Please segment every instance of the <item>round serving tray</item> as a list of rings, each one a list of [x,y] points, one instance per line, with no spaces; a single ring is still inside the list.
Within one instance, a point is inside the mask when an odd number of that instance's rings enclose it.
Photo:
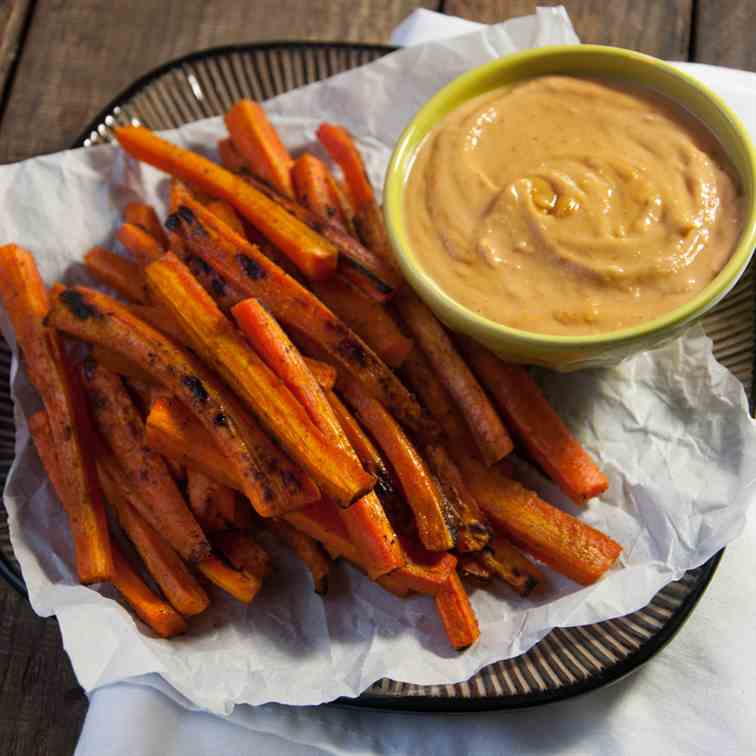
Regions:
[[[524,655],[488,666],[468,681],[454,685],[422,686],[381,679],[356,699],[339,699],[338,704],[386,709],[424,711],[474,711],[531,707],[568,698],[608,685],[635,670],[669,642],[688,617],[713,576],[722,552],[661,590],[646,608],[621,618],[582,627],[557,628]],[[222,114],[240,97],[263,100],[375,60],[395,49],[388,46],[287,41],[222,47],[196,52],[161,66],[134,82],[99,113],[73,146],[91,146],[112,141],[111,127],[136,120],[153,129],[171,129],[193,120]],[[754,304],[756,291],[753,265],[728,296],[703,322],[715,345],[717,358],[743,382],[750,398],[755,350]],[[14,421],[9,389],[10,353],[0,342],[0,487],[4,483],[14,455]],[[0,572],[19,592],[26,590],[10,544],[5,510],[0,506]]]

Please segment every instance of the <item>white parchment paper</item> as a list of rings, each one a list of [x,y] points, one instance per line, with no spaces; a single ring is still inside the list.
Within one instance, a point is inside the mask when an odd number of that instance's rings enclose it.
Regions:
[[[37,401],[22,369],[14,362],[12,387],[16,401],[17,455],[5,491],[12,541],[35,609],[41,615],[56,614],[78,679],[86,690],[155,671],[195,705],[228,714],[236,703],[313,704],[360,692],[382,676],[419,684],[453,683],[468,678],[482,666],[526,651],[553,627],[591,623],[631,612],[645,605],[663,585],[706,560],[741,531],[756,479],[756,434],[741,384],[713,359],[710,341],[696,328],[675,343],[632,359],[617,368],[566,375],[539,374],[561,414],[600,462],[611,480],[608,493],[579,514],[554,488],[523,467],[521,474],[547,498],[614,536],[625,548],[620,564],[596,585],[583,589],[551,572],[552,590],[540,600],[519,600],[501,586],[472,595],[481,626],[481,642],[460,656],[450,649],[429,598],[397,600],[347,566],[337,566],[327,599],[314,595],[307,572],[274,544],[269,545],[279,569],[248,608],[216,592],[209,612],[192,620],[190,635],[168,641],[157,639],[118,602],[108,587],[98,591],[75,584],[70,533],[28,437],[25,419]],[[467,36],[407,49],[360,69],[276,98],[268,105],[286,143],[293,148],[312,145],[315,127],[322,119],[343,122],[357,135],[368,159],[372,179],[380,185],[392,144],[417,108],[437,89],[472,66],[525,47],[578,41],[562,9],[541,10],[534,16],[511,21]],[[110,244],[126,201],[140,197],[164,207],[165,177],[124,157],[118,149],[107,146],[58,154],[0,168],[0,242],[17,241],[35,252],[46,281],[84,279],[77,261],[95,243]],[[211,154],[224,129],[219,118],[185,126],[170,138]],[[3,312],[0,326],[12,346],[13,336]]]

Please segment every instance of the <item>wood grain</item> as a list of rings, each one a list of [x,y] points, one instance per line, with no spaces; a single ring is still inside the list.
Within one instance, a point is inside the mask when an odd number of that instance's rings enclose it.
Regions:
[[[17,58],[20,48],[24,27],[32,5],[31,0],[9,0],[0,4],[0,104],[4,95],[8,83],[9,75]]]
[[[753,19],[756,6],[752,0],[720,0],[716,2],[708,2],[704,0],[696,5],[694,41],[691,59],[698,62],[739,68],[756,72],[756,44],[754,40],[754,26]]]
[[[329,0],[277,0],[188,2],[184,0],[116,0],[105,4],[99,0],[79,0],[68,2],[37,0],[23,55],[0,129],[0,164],[68,147],[99,108],[137,77],[159,64],[200,48],[233,43],[287,38],[384,42],[393,27],[417,6],[435,7],[436,2],[404,0],[336,2]]]
[[[444,12],[473,20],[494,23],[513,17],[534,13],[536,6],[564,5],[582,42],[626,47],[667,59],[687,60],[692,17],[692,0],[580,0],[448,0],[444,5]]]

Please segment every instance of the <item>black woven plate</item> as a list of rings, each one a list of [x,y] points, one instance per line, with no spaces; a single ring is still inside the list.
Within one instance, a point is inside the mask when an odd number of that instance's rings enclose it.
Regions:
[[[455,685],[418,686],[384,679],[376,683],[357,699],[339,699],[338,704],[386,709],[425,711],[473,711],[530,707],[575,696],[609,684],[635,670],[669,642],[688,617],[712,577],[722,553],[660,591],[646,608],[626,617],[577,628],[557,628],[524,655],[488,666],[468,681]],[[377,59],[394,49],[384,46],[335,43],[277,42],[217,48],[192,54],[169,63],[140,78],[104,108],[73,146],[89,146],[112,141],[111,126],[136,120],[154,129],[171,129],[196,119],[222,114],[237,98],[246,97],[263,100]],[[729,296],[704,321],[707,332],[714,340],[716,357],[742,380],[750,396],[754,356],[754,275],[752,266]],[[13,457],[14,424],[8,386],[10,359],[6,346],[0,344],[0,481],[3,485]],[[10,546],[5,512],[0,508],[0,573],[22,593],[25,587]]]

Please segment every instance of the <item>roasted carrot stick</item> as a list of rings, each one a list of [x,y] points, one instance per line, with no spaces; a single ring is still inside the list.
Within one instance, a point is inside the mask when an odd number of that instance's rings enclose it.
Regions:
[[[446,585],[435,597],[436,608],[440,616],[451,645],[458,650],[463,650],[474,644],[480,634],[478,622],[468,596],[457,573],[453,572],[449,577]]]
[[[221,164],[229,171],[234,173],[238,173],[244,170],[249,170],[248,164],[233,142],[230,137],[228,137],[218,141],[217,147]],[[171,210],[175,211],[176,207]]]
[[[317,130],[317,136],[331,157],[340,166],[348,186],[350,199],[357,214],[366,204],[375,203],[375,196],[362,158],[350,134],[344,127],[334,124],[322,123]]]
[[[98,461],[99,478],[108,501],[115,512],[119,523],[143,560],[148,571],[172,606],[183,615],[190,616],[201,613],[209,604],[208,596],[188,570],[178,555],[168,543],[139,513],[132,503],[134,496],[123,472],[114,458],[107,455],[101,455]]]
[[[134,494],[133,502],[138,511],[167,541],[186,560],[193,563],[210,555],[210,546],[199,525],[188,508],[165,464],[160,456],[144,445],[144,425],[120,378],[90,358],[83,364],[81,372],[96,426],[121,465],[128,489]]]
[[[91,350],[91,354],[94,360],[112,372],[124,377],[137,380],[145,384],[154,384],[154,379],[152,375],[144,370],[138,365],[122,355],[121,353],[116,352],[101,344],[94,344]]]
[[[400,536],[400,540],[407,556],[407,564],[402,568],[391,573],[393,586],[402,586],[411,591],[434,596],[442,589],[457,567],[457,558],[448,552],[428,551],[412,537]]]
[[[562,574],[582,584],[590,584],[599,579],[616,561],[622,550],[621,546],[609,537],[578,519],[543,501],[536,494],[492,468],[486,469],[470,457],[462,466],[466,481],[495,528],[499,529],[514,543]]]
[[[424,354],[463,414],[485,463],[490,466],[511,452],[513,447],[511,439],[487,396],[455,348],[445,330],[428,307],[413,294],[406,294],[397,301],[397,306],[407,327],[414,338],[416,345]]]
[[[348,456],[353,463],[360,464],[324,393],[308,369],[302,357],[275,320],[255,299],[248,299],[236,306],[232,311],[239,325],[253,345],[276,374],[294,393],[314,423],[329,441]],[[363,497],[347,510],[339,513],[354,544],[363,555],[368,572],[372,578],[402,565],[404,559],[393,528],[374,493]]]
[[[126,207],[124,211],[124,218],[125,222],[138,227],[150,235],[155,239],[162,249],[168,249],[168,240],[163,229],[160,221],[153,207],[145,203],[137,202],[131,202]]]
[[[84,255],[84,262],[89,273],[99,282],[111,288],[126,299],[136,303],[144,303],[150,300],[142,274],[138,266],[125,258],[99,246],[93,248]]]
[[[307,357],[303,357],[304,362],[312,375],[323,390],[326,391],[333,389],[337,378],[337,370],[332,366],[319,360]]]
[[[243,603],[251,603],[262,586],[262,578],[236,570],[216,557],[212,557],[196,564],[196,568],[211,582]]]
[[[412,349],[413,345],[412,341],[403,335],[390,313],[381,305],[365,297],[344,280],[335,277],[326,281],[318,282],[311,287],[316,296],[354,331],[387,364],[393,368],[398,368]]]
[[[300,204],[306,207],[323,219],[336,223],[347,231],[349,220],[344,214],[342,205],[335,191],[336,186],[335,182],[329,181],[330,173],[324,163],[310,153],[304,153],[295,160],[291,173],[296,197]]]
[[[181,229],[189,248],[247,296],[257,298],[282,324],[299,330],[323,347],[337,365],[362,383],[370,393],[386,405],[399,420],[410,429],[431,431],[433,425],[423,416],[419,405],[383,362],[342,322],[337,318],[313,295],[264,256],[252,245],[244,242],[238,237],[224,233],[225,225],[221,224],[197,202],[187,195],[183,212],[171,217],[176,227]]]
[[[239,217],[231,205],[224,201],[220,200],[213,200],[207,204],[207,209],[228,226],[241,237],[245,237],[245,232],[244,227]]]
[[[306,566],[312,576],[315,592],[321,595],[326,595],[328,587],[330,563],[322,548],[313,538],[302,532],[283,520],[271,518],[265,522],[265,526],[290,548]]]
[[[206,533],[214,533],[229,527],[230,520],[225,517],[222,510],[227,504],[225,500],[230,496],[235,511],[235,503],[233,491],[225,485],[214,480],[199,470],[191,467],[187,469],[187,497],[193,513]]]
[[[177,344],[187,347],[187,338],[172,316],[164,308],[154,304],[143,304],[125,303],[125,308],[134,315],[173,340]]]
[[[129,223],[124,223],[116,233],[116,237],[129,252],[138,264],[144,266],[155,260],[159,259],[166,249],[160,245],[155,237],[140,227]]]
[[[279,441],[284,450],[310,474],[324,492],[335,498],[342,506],[351,504],[371,489],[376,481],[363,470],[359,464],[329,441],[315,425],[284,383],[271,371],[222,313],[186,267],[176,256],[169,252],[160,260],[147,267],[146,274],[151,288],[160,302],[180,323],[195,349],[210,364],[214,365],[244,401],[247,406]]]
[[[473,369],[487,388],[512,429],[521,439],[531,456],[570,498],[578,504],[604,492],[608,486],[608,479],[597,467],[586,451],[569,430],[545,397],[538,386],[524,367],[505,363],[496,358],[492,353],[468,339],[460,340],[465,354]]]
[[[263,516],[270,516],[313,500],[318,490],[290,464],[284,481],[281,473],[280,452],[272,462],[268,462],[270,442],[256,425],[240,409],[238,402],[224,386],[195,358],[174,345],[158,332],[133,316],[119,303],[103,294],[81,287],[65,290],[53,303],[48,318],[50,324],[84,340],[105,345],[129,358],[186,404],[218,444],[226,458],[226,466],[234,470],[244,492]]]
[[[235,568],[250,577],[262,580],[272,572],[270,558],[265,549],[256,542],[249,534],[233,530],[227,530],[213,535],[213,544]],[[276,522],[276,520],[270,519],[265,523]]]
[[[41,397],[46,410],[63,487],[61,500],[68,517],[75,544],[77,572],[83,584],[107,580],[112,570],[112,561],[105,513],[93,464],[89,420],[74,377],[62,349],[59,336],[45,321],[48,310],[48,296],[31,253],[13,244],[0,247],[0,299],[14,327],[17,344],[30,378]]]
[[[543,590],[546,583],[546,578],[540,569],[534,564],[516,547],[503,536],[497,535],[491,545],[493,549],[487,549],[480,553],[479,558],[481,562],[519,594],[524,597]]]
[[[257,102],[247,99],[241,99],[225,115],[224,119],[233,143],[244,158],[253,173],[274,186],[288,196],[293,197],[293,191],[290,173],[294,162],[282,142],[276,130],[269,120],[264,110]]]
[[[454,538],[447,521],[447,503],[425,463],[396,422],[381,404],[364,392],[359,385],[352,381],[344,381],[340,388],[342,394],[364,427],[369,431],[391,463],[398,477],[408,503],[414,512],[420,538],[424,546],[431,551],[445,550],[454,547]]]
[[[330,276],[336,270],[338,253],[333,244],[303,224],[244,180],[205,158],[168,142],[140,125],[117,128],[114,133],[122,147],[133,157],[168,173],[212,196],[225,200],[287,255],[308,278],[317,279]]]
[[[137,614],[155,633],[164,638],[169,638],[186,632],[188,628],[186,621],[170,604],[158,598],[148,587],[130,564],[114,542],[112,546],[113,556],[113,574],[111,580],[113,585]]]
[[[228,313],[232,307],[246,297],[234,285],[230,283],[204,260],[199,256],[187,253],[182,239],[181,242],[183,249],[179,251],[177,245],[172,244],[171,251],[184,262],[203,287],[214,300],[223,313]],[[171,239],[180,239],[179,235],[171,233]]]

